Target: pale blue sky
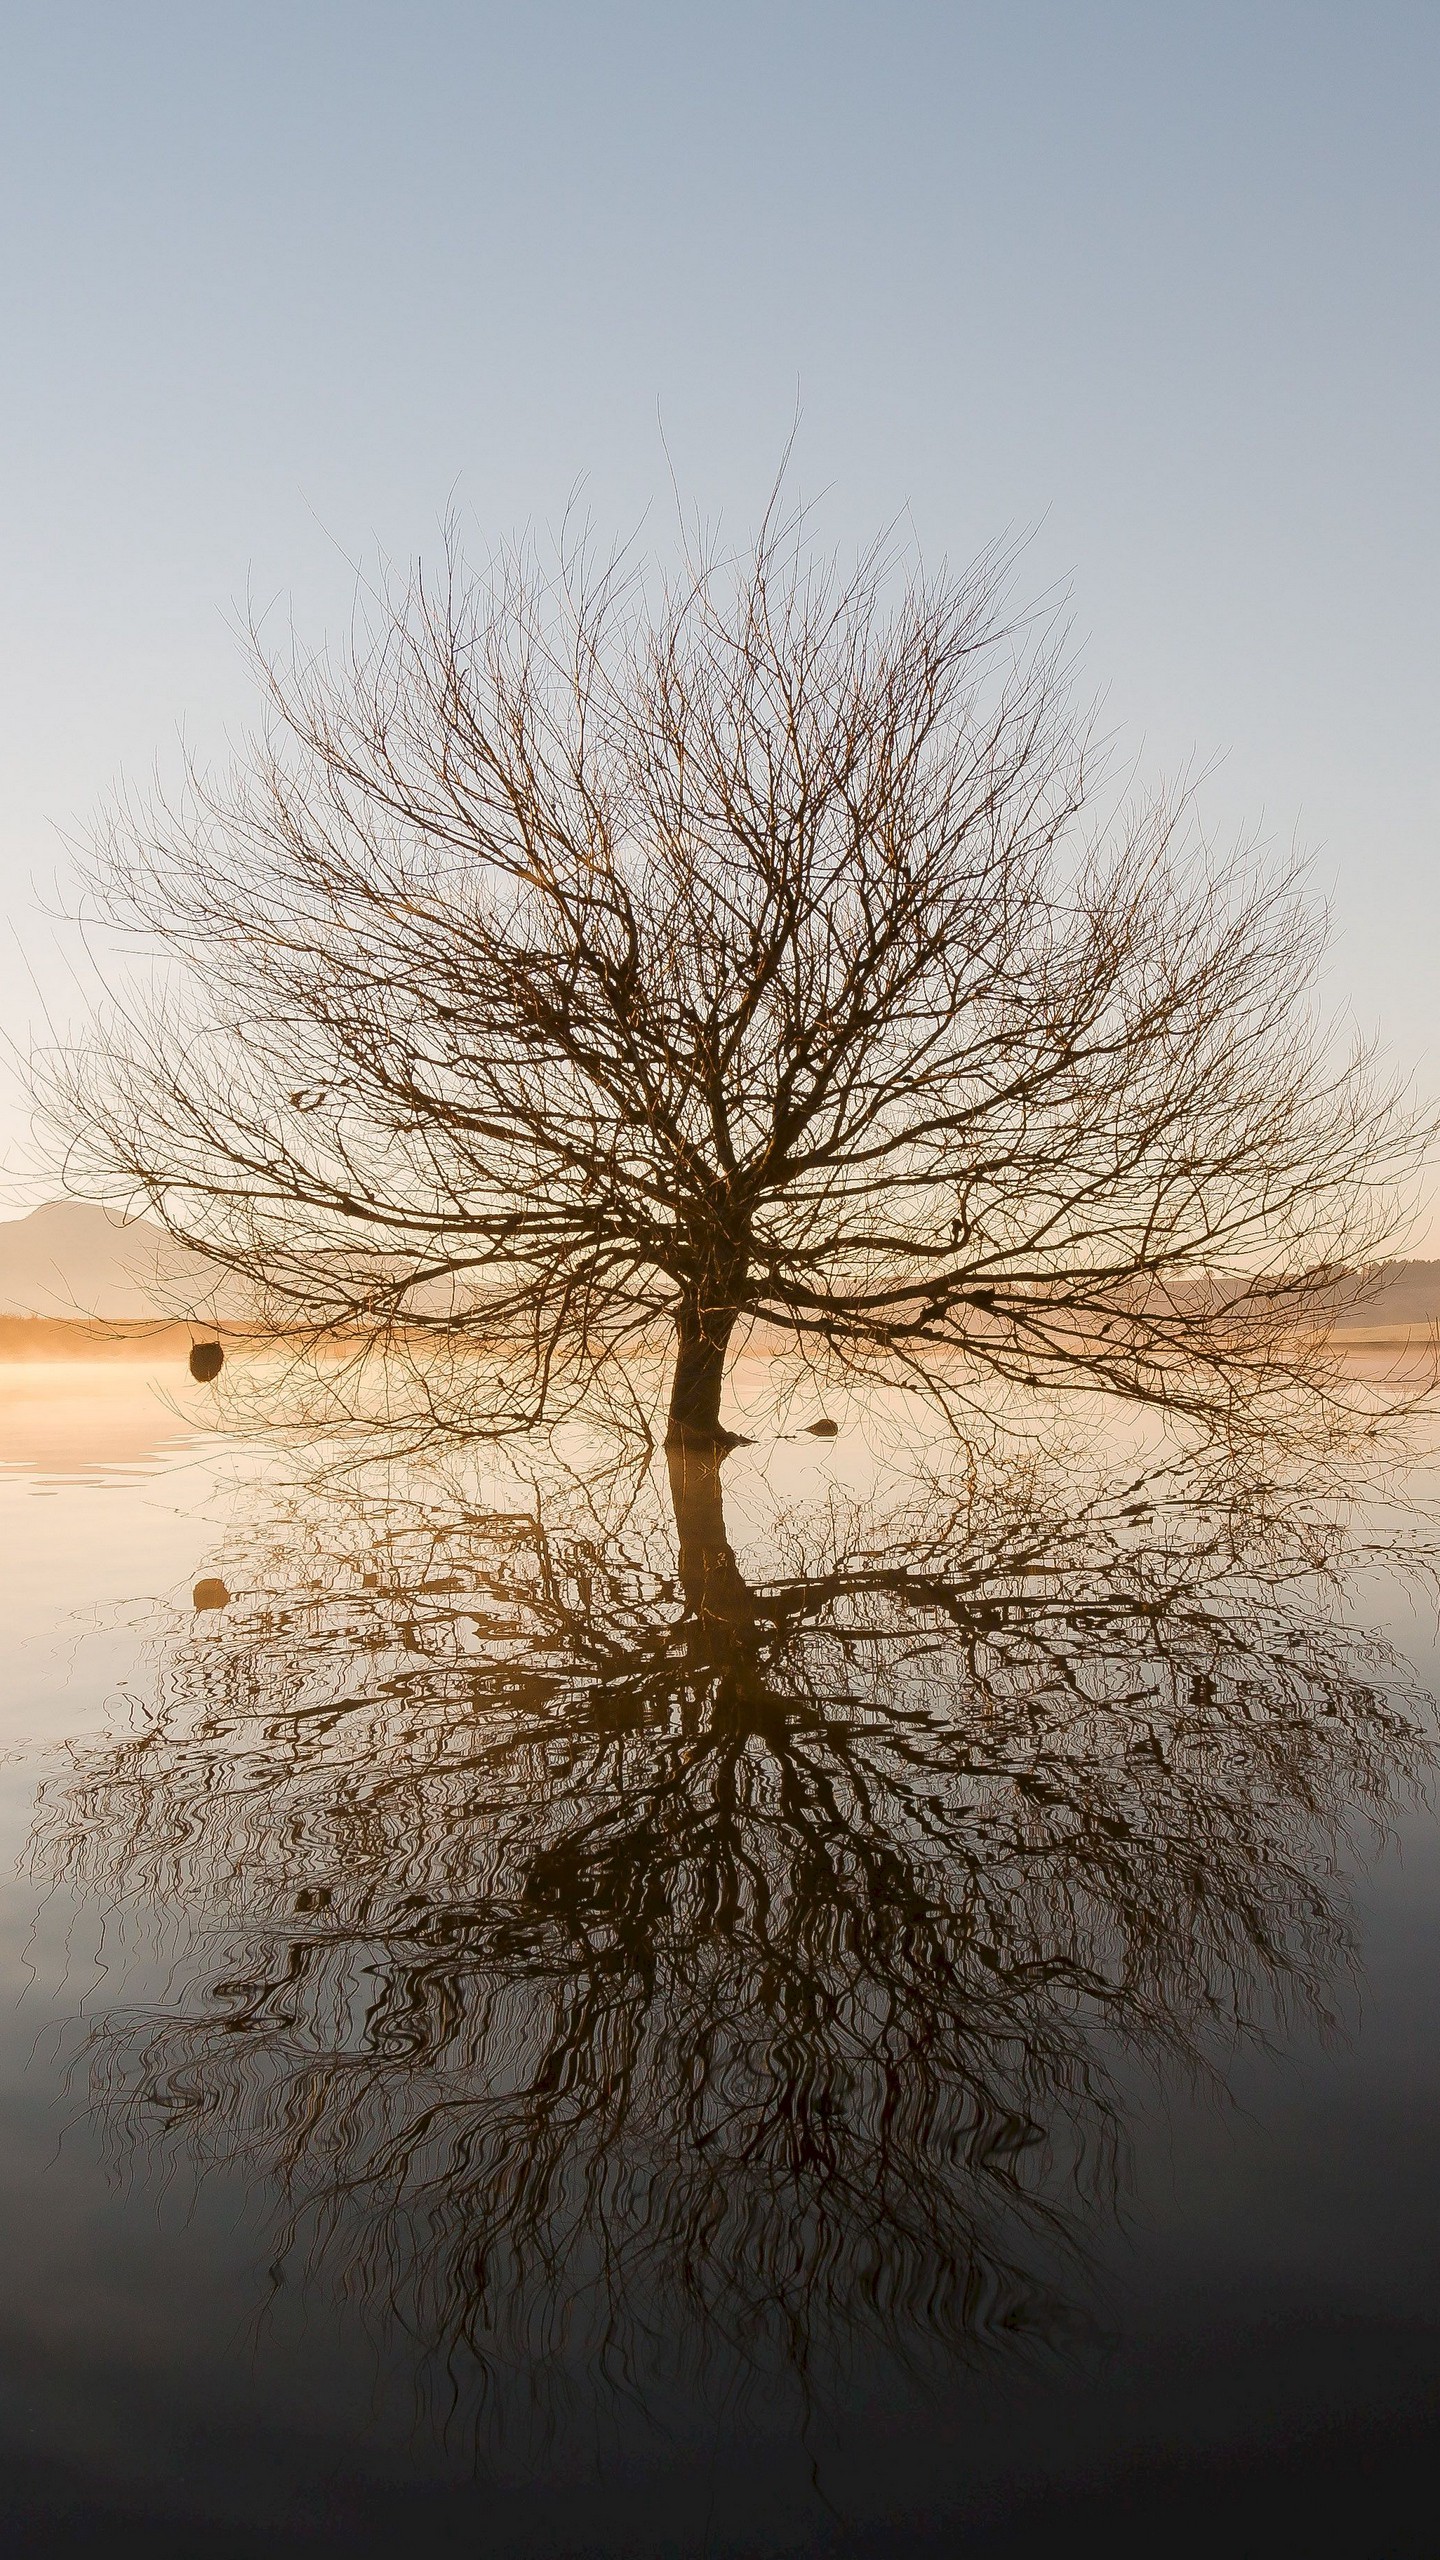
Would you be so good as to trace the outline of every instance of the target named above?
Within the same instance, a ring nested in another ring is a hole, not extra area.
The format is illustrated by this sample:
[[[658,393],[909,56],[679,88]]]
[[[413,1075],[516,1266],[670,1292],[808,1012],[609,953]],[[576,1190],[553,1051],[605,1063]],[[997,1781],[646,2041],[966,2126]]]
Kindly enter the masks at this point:
[[[657,413],[688,496],[739,530],[765,492],[799,395],[796,477],[842,542],[907,509],[925,550],[963,555],[999,530],[1033,527],[1028,583],[1070,579],[1084,667],[1125,747],[1154,769],[1216,762],[1208,803],[1222,829],[1248,818],[1311,847],[1339,924],[1332,988],[1440,1088],[1437,484],[1440,7],[1394,5],[809,5],[459,5],[459,0],[0,1],[0,348],[0,880],[19,935],[51,973],[29,886],[113,778],[242,721],[248,694],[230,626],[244,593],[288,599],[309,633],[344,617],[355,557],[424,551],[453,493],[478,538],[556,519],[578,478],[599,521],[629,527],[668,488]],[[23,1023],[27,986],[15,952],[0,960],[6,1023]]]

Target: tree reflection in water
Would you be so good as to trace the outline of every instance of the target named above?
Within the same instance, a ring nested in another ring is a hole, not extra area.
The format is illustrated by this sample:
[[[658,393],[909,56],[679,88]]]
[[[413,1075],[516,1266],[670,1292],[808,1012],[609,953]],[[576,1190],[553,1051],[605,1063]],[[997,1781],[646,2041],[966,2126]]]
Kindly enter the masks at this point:
[[[1235,2033],[1325,2009],[1348,1954],[1341,1858],[1414,1779],[1425,1757],[1424,1710],[1383,1645],[1344,1631],[1335,1605],[1337,1541],[1313,1512],[1268,1511],[1164,1477],[1083,1497],[1062,1467],[974,1465],[954,1482],[776,1516],[745,1574],[727,1538],[716,1459],[672,1454],[673,1523],[653,1478],[621,1499],[556,1491],[470,1507],[435,1476],[292,1489],[215,1560],[233,1602],[170,1633],[153,1708],[125,1737],[82,1748],[40,1808],[41,1866],[139,1907],[182,1951],[170,2002],[109,2015],[92,2032],[94,2085],[124,2144],[192,2144],[201,2161],[240,2157],[276,2183],[282,2261],[337,2276],[419,2337],[423,2362],[479,2412],[583,2370],[643,2397],[706,2361],[810,2387],[856,2353],[951,2351],[1064,2320],[1064,2253],[1113,2184],[1119,2152],[1116,2058],[1213,2058]]]

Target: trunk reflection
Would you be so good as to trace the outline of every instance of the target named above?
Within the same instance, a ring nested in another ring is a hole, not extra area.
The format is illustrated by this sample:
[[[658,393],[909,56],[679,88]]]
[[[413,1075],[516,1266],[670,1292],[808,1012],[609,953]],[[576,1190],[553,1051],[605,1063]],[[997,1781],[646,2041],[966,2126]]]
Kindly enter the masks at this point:
[[[333,2265],[416,2333],[432,2369],[484,2394],[582,2366],[642,2393],[715,2360],[807,2387],[863,2345],[920,2358],[1064,2325],[1072,2254],[1117,2174],[1116,2056],[1203,2058],[1212,2040],[1330,2000],[1349,1945],[1338,1858],[1424,1765],[1422,1715],[1391,1658],[1338,1624],[1311,1522],[1283,1523],[1160,1488],[1087,1496],[1039,1465],[783,1523],[748,1580],[727,1533],[718,1454],[674,1449],[667,1460],[679,1557],[653,1483],[598,1517],[593,1495],[488,1509],[427,1483],[289,1497],[218,1556],[232,1605],[168,1641],[153,1710],[128,1736],[83,1748],[43,1806],[36,1858],[191,1934],[172,2003],[93,2028],[92,2072],[119,2142],[246,2159],[280,2195],[278,2251],[291,2265]]]

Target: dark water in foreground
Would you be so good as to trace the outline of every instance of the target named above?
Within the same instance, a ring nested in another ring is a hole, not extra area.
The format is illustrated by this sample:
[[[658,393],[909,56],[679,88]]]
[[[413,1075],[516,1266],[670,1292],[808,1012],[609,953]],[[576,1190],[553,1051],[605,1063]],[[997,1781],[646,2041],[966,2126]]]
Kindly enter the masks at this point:
[[[784,1446],[681,1485],[678,1542],[666,1484],[376,1467],[340,1487],[182,1431],[131,1372],[3,1379],[7,1676],[0,1781],[5,1836],[0,2074],[0,2550],[17,2552],[598,2554],[1105,2550],[1432,2552],[1440,2395],[1440,1834],[1427,1808],[1434,1611],[1386,1570],[1383,1525],[1347,1597],[1302,1567],[1318,1538],[1176,1490],[1039,1463],[929,1486],[877,1476],[861,1446]]]

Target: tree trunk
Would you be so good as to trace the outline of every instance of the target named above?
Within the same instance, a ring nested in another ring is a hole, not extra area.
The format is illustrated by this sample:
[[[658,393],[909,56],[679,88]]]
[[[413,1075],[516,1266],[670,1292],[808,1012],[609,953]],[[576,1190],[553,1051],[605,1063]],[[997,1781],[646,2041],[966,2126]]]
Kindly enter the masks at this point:
[[[736,1630],[753,1630],[754,1609],[751,1592],[741,1573],[726,1531],[720,1473],[725,1448],[715,1442],[707,1447],[671,1438],[667,1457],[678,1537],[680,1580],[690,1612],[702,1626],[726,1630],[732,1643]]]
[[[728,1445],[734,1437],[720,1428],[719,1411],[727,1354],[738,1311],[732,1308],[682,1306],[678,1318],[678,1342],[668,1419],[667,1440],[672,1443],[710,1442]]]

